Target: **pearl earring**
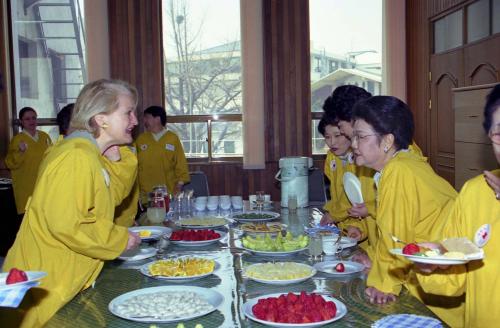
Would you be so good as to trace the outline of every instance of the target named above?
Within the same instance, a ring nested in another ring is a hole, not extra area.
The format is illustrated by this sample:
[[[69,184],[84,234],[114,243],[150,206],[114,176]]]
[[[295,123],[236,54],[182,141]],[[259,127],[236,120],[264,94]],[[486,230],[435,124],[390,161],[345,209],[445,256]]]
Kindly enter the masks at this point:
[[[384,147],[384,152],[387,153],[389,149],[387,148],[389,147]]]

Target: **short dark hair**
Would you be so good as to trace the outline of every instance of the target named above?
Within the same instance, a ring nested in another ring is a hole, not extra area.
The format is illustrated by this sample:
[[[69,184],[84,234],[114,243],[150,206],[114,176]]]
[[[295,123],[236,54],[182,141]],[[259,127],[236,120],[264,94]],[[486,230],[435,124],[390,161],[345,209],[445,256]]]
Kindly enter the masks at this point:
[[[335,126],[339,123],[338,122],[337,118],[333,115],[327,114],[329,113],[324,113],[321,119],[318,124],[318,132],[322,134],[324,136],[325,134],[326,126],[330,125]]]
[[[70,123],[72,113],[74,105],[74,103],[70,103],[63,107],[59,112],[56,117],[56,119],[59,129],[59,134],[63,135],[67,135]]]
[[[36,112],[34,108],[30,107],[23,107],[19,112],[19,120],[21,120],[26,113],[30,111],[34,112],[36,115]]]
[[[360,87],[353,85],[343,85],[338,87],[333,91],[331,96],[326,99],[323,106],[323,110],[327,113],[332,114],[336,116],[338,120],[348,121],[352,120],[353,107],[358,101],[369,98],[373,95],[364,89]]]
[[[412,142],[414,130],[414,122],[412,113],[407,104],[395,97],[389,96],[375,96],[358,102],[354,107],[353,117],[355,120],[362,119],[372,126],[377,134],[382,135],[393,134],[395,145],[397,150],[406,149]]]
[[[484,117],[483,126],[487,134],[488,134],[491,128],[493,115],[495,112],[500,106],[500,84],[498,84],[491,90],[492,91],[488,94],[486,103],[484,109]]]
[[[149,114],[153,116],[154,117],[160,117],[161,122],[163,126],[165,126],[167,122],[167,119],[166,112],[164,108],[160,106],[151,106],[144,110],[144,114]]]

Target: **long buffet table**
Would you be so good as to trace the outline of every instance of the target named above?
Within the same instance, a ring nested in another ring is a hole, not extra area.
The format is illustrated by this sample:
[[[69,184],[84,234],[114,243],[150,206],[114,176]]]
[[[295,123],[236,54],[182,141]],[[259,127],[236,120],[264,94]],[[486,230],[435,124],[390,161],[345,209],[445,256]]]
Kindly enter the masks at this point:
[[[141,288],[170,285],[174,286],[185,285],[187,290],[191,286],[211,288],[224,295],[224,301],[219,309],[205,316],[184,322],[185,328],[191,328],[200,323],[204,328],[219,327],[264,327],[263,325],[247,319],[241,309],[246,300],[265,294],[303,291],[331,295],[345,303],[348,311],[345,317],[323,327],[369,327],[377,320],[389,314],[406,313],[436,317],[421,303],[404,290],[395,302],[384,306],[371,304],[364,298],[365,276],[362,272],[340,277],[319,273],[305,282],[285,286],[267,285],[248,280],[242,277],[242,268],[250,264],[271,261],[292,261],[313,264],[306,253],[281,258],[256,256],[236,247],[234,243],[241,235],[230,225],[227,240],[211,246],[198,248],[181,247],[170,245],[165,256],[172,257],[183,255],[198,255],[212,258],[220,264],[220,269],[213,274],[203,279],[180,283],[162,281],[149,278],[139,272],[137,268],[154,259],[148,259],[137,262],[123,262],[118,260],[107,263],[93,287],[82,292],[63,308],[52,318],[46,327],[151,327],[150,323],[141,323],[125,320],[115,316],[108,310],[108,304],[114,298],[124,293]],[[309,209],[298,209],[297,214],[289,214],[287,209],[277,209],[281,214],[281,222],[287,224],[292,233],[301,233],[310,219]],[[348,248],[341,253],[342,260],[348,258],[353,250]],[[177,327],[177,323],[172,324],[155,324],[156,327]],[[333,260],[336,258],[327,256],[323,260]]]

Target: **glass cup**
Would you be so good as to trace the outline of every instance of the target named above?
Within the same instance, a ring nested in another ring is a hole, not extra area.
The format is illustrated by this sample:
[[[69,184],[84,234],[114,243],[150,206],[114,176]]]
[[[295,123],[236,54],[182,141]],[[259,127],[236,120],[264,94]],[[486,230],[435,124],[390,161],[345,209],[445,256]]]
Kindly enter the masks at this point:
[[[150,222],[155,223],[162,223],[165,219],[166,213],[165,204],[165,200],[162,193],[151,193],[148,205],[147,212],[147,217]]]
[[[257,209],[259,210],[263,210],[264,204],[264,191],[257,191],[256,194],[256,201],[255,201]]]
[[[294,194],[289,194],[288,199],[288,208],[290,213],[296,213],[298,204],[297,201],[297,196]]]
[[[319,233],[314,233],[309,236],[309,240],[308,251],[311,258],[311,259],[315,260],[319,258],[322,255],[323,251],[322,237]]]

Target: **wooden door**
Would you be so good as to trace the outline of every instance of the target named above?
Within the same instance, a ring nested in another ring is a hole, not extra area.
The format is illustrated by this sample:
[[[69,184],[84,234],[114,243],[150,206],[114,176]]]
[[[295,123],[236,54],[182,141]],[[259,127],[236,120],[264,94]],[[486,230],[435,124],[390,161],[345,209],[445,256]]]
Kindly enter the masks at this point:
[[[431,136],[430,147],[430,162],[436,172],[454,185],[454,115],[452,105],[452,89],[463,86],[464,84],[463,61],[463,52],[461,49],[454,51],[432,55],[430,61],[430,68],[431,72],[430,87],[431,94],[430,115]]]

